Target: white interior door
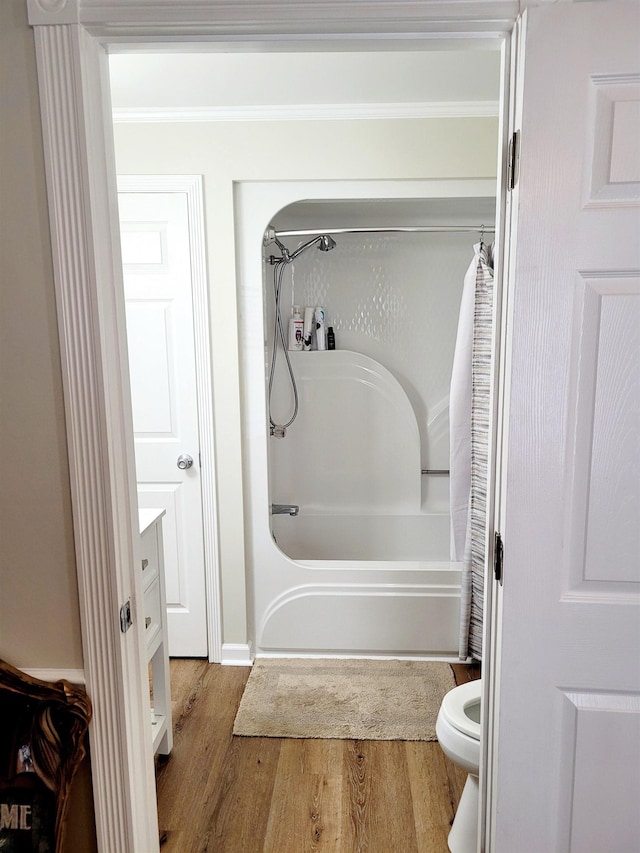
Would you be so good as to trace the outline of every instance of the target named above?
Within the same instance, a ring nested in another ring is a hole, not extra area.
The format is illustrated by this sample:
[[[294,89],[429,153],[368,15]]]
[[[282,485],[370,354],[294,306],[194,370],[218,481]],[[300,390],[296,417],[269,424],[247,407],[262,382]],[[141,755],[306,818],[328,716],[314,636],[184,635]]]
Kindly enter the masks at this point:
[[[563,851],[630,853],[640,849],[640,213],[640,6],[636,1],[545,5],[527,10],[521,104],[521,160],[514,201],[517,235],[510,287],[512,330],[507,476],[503,518],[504,564],[496,802],[493,848],[498,853],[557,853]]]
[[[163,529],[170,656],[207,656],[207,636],[201,482],[189,237],[186,193],[120,193],[119,200],[138,493],[140,507],[164,507]]]

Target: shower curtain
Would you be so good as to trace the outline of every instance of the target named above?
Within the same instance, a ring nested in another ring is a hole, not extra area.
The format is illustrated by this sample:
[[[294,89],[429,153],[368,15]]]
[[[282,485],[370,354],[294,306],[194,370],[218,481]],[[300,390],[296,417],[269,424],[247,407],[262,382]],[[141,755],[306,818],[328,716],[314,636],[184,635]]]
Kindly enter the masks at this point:
[[[463,562],[461,589],[461,608],[459,646],[459,658],[464,659],[470,656],[482,660],[482,640],[486,506],[488,475],[488,435],[490,408],[490,383],[492,356],[493,266],[493,247],[480,242],[474,246],[474,257],[465,276],[460,312],[450,394],[450,464],[451,530],[451,559]]]

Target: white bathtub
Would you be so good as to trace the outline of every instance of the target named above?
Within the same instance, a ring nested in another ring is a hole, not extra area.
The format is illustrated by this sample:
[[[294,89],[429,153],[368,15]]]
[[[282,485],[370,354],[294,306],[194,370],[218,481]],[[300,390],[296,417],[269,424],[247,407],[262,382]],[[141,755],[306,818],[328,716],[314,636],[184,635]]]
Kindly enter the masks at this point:
[[[336,516],[301,512],[298,516],[271,516],[274,553],[264,555],[264,568],[279,580],[280,592],[273,597],[274,583],[268,584],[272,592],[257,625],[257,651],[262,654],[309,654],[422,657],[457,657],[460,587],[460,566],[448,560],[449,540],[448,517],[443,514],[404,516]]]
[[[254,495],[250,551],[255,645],[257,654],[306,654],[433,657],[457,657],[460,587],[459,566],[450,562],[448,495],[443,512],[421,473],[420,434],[414,409],[400,383],[383,365],[361,354],[343,350],[328,352],[291,353],[300,399],[299,415],[283,439],[269,438],[269,498]],[[270,503],[300,505],[298,516],[267,514]]]
[[[288,556],[297,561],[382,561],[400,564],[407,561],[423,563],[445,563],[449,561],[449,516],[443,513],[408,515],[339,515],[308,513],[303,508],[297,516],[272,515],[272,531],[278,547]]]

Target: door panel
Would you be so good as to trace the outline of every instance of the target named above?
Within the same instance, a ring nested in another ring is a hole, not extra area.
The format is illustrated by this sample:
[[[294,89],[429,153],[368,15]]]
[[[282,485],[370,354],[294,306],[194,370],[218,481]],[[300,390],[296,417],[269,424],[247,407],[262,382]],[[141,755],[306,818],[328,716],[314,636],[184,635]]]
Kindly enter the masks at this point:
[[[174,429],[177,419],[175,381],[170,369],[173,359],[170,340],[171,314],[171,304],[167,301],[157,301],[151,302],[147,299],[135,300],[131,298],[127,300],[127,325],[134,431],[137,437],[176,438]]]
[[[200,480],[198,423],[187,200],[185,193],[121,193],[119,197],[131,386],[139,506],[166,509],[163,526],[170,656],[206,656],[207,650],[201,484]],[[182,470],[177,467],[178,456],[189,454],[195,461],[190,468]]]
[[[623,853],[640,848],[640,819],[636,801],[640,783],[640,277],[640,51],[640,6],[636,1],[547,5],[527,10],[521,110],[521,159],[513,206],[518,235],[509,287],[512,314],[506,491],[503,496],[504,572],[494,850],[500,853],[547,853],[565,851]]]

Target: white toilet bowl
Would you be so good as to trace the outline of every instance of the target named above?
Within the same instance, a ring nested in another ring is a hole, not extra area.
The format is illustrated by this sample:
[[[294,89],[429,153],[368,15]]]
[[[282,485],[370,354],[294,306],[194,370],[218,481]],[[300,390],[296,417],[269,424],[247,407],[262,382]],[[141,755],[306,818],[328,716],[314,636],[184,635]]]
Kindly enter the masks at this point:
[[[481,680],[476,680],[461,685],[448,692],[443,699],[436,723],[436,734],[441,747],[449,758],[469,773],[448,839],[448,845],[451,853],[476,853],[478,834],[478,779],[480,755],[480,714]]]

